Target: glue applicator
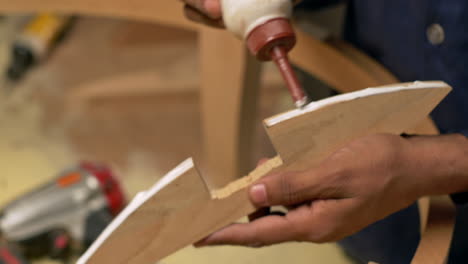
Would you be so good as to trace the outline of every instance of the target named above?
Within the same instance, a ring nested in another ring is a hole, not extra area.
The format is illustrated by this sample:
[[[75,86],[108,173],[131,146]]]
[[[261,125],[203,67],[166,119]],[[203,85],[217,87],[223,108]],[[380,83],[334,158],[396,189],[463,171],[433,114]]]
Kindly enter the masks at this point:
[[[250,52],[260,61],[274,61],[278,68],[297,107],[300,108],[304,107],[309,101],[288,59],[288,53],[292,50],[296,43],[296,37],[290,21],[292,14],[293,4],[293,0],[222,0],[223,19],[227,29],[234,33],[239,38],[244,39]]]

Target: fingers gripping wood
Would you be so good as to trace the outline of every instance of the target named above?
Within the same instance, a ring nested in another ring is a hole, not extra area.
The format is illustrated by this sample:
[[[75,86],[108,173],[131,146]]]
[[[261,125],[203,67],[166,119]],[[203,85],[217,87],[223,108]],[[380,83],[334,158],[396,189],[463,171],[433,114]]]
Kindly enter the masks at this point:
[[[358,137],[375,133],[389,133],[398,134],[426,117],[433,108],[443,99],[450,90],[446,84],[438,82],[427,82],[423,83],[407,84],[379,89],[371,89],[320,101],[312,104],[302,110],[296,110],[265,120],[265,127],[280,155],[263,164],[247,176],[231,183],[222,189],[209,190],[190,159],[180,165],[149,190],[139,195],[106,230],[78,262],[78,264],[117,263],[144,264],[153,263],[178,250],[197,241],[216,230],[233,222],[242,217],[255,211],[248,198],[247,189],[255,181],[275,170],[295,169],[315,164],[344,144]]]

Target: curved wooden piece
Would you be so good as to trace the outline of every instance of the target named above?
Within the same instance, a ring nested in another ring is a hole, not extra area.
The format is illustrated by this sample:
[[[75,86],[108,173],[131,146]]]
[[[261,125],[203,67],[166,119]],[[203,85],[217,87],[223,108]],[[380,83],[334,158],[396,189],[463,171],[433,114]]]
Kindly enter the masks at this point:
[[[440,264],[445,263],[449,252],[454,229],[456,216],[456,211],[452,201],[451,201],[447,195],[443,197],[439,197],[431,198],[428,219],[426,229],[413,259],[412,264],[424,264],[429,263]]]
[[[382,80],[378,79],[350,58],[346,57],[343,53],[322,41],[316,39],[301,30],[296,30],[298,41],[296,46],[290,54],[291,61],[304,70],[310,73],[323,82],[329,84],[330,86],[343,93],[359,90],[367,87],[371,87],[383,85],[391,83],[386,79]]]
[[[290,54],[291,61],[304,70],[310,73],[323,82],[329,85],[341,93],[352,92],[368,87],[381,86],[399,82],[395,76],[381,65],[371,58],[344,41],[336,39],[331,39],[324,41],[318,40],[299,29],[296,30],[298,41],[296,46]]]
[[[351,45],[339,39],[330,39],[324,42],[331,47],[336,50],[349,59],[356,65],[367,73],[371,78],[377,82],[379,86],[389,84],[400,82],[393,74],[380,64],[370,57],[359,50],[355,48]]]
[[[52,0],[43,0],[39,1],[35,0],[0,0],[0,13],[10,13],[53,12],[76,13],[86,15],[117,17],[154,22],[191,29],[196,29],[199,27],[185,18],[182,11],[183,2],[174,0],[167,1],[157,0],[153,1],[143,0],[77,0],[70,1]]]
[[[265,127],[279,155],[256,169],[249,175],[232,183],[221,189],[211,190],[207,188],[203,178],[197,172],[191,159],[189,159],[167,175],[151,189],[139,195],[112,223],[77,263],[82,264],[115,263],[138,264],[153,263],[183,247],[195,242],[216,230],[256,210],[248,199],[247,188],[254,182],[274,170],[294,170],[315,165],[342,146],[355,139],[369,134],[380,133],[388,133],[399,134],[425,117],[446,96],[450,89],[446,84],[438,82],[407,84],[379,89],[371,89],[334,97],[313,103],[302,110],[296,110],[265,120]]]
[[[124,98],[130,96],[140,95],[142,96],[184,92],[191,91],[196,91],[198,84],[198,79],[187,77],[189,78],[177,79],[178,80],[165,78],[157,69],[146,69],[142,71],[131,72],[87,82],[83,85],[77,86],[68,96],[70,103],[81,103],[102,98]]]

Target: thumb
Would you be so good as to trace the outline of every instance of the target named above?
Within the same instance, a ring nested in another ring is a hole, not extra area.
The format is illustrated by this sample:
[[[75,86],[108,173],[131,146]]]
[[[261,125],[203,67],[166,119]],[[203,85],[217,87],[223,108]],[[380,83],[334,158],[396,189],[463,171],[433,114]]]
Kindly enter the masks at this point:
[[[314,178],[311,174],[314,172],[308,171],[307,174],[303,173],[291,172],[273,174],[264,178],[252,186],[249,191],[249,196],[252,203],[257,207],[265,207],[279,205],[284,205],[284,206],[301,204],[301,203],[312,200],[317,196],[317,189],[316,184],[314,184],[312,180]]]

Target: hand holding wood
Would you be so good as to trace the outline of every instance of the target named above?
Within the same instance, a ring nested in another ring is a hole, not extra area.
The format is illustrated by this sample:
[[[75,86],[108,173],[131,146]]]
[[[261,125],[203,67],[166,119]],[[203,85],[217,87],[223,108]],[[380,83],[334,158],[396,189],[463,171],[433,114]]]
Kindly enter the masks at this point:
[[[279,156],[266,162],[247,176],[217,190],[209,190],[190,159],[178,166],[147,191],[140,194],[111,224],[78,262],[78,264],[91,263],[109,263],[142,264],[153,263],[178,250],[199,240],[242,217],[254,212],[256,208],[249,200],[249,186],[271,173],[298,172],[321,165],[326,158],[355,140],[364,136],[381,133],[398,135],[422,121],[448,93],[450,89],[444,82],[417,82],[364,90],[357,92],[338,96],[313,103],[301,110],[297,109],[269,119],[265,121],[265,127]],[[292,201],[299,201],[293,197]],[[321,206],[312,205],[316,208]]]
[[[340,149],[327,158],[318,166],[302,171],[291,171],[271,174],[256,182],[250,189],[250,199],[257,208],[262,208],[281,205],[291,208],[285,216],[269,215],[246,224],[234,224],[215,233],[196,244],[196,246],[219,245],[239,245],[257,247],[293,241],[321,243],[326,242],[335,242],[355,233],[375,222],[410,205],[423,196],[464,191],[456,188],[463,188],[462,178],[466,178],[466,165],[456,161],[462,159],[463,151],[468,145],[468,141],[462,136],[453,135],[413,138],[406,138],[389,134],[380,134],[360,138]],[[443,190],[442,186],[449,186],[450,178],[454,184],[448,189]],[[452,179],[458,175],[460,179]],[[440,153],[446,153],[441,158]]]

